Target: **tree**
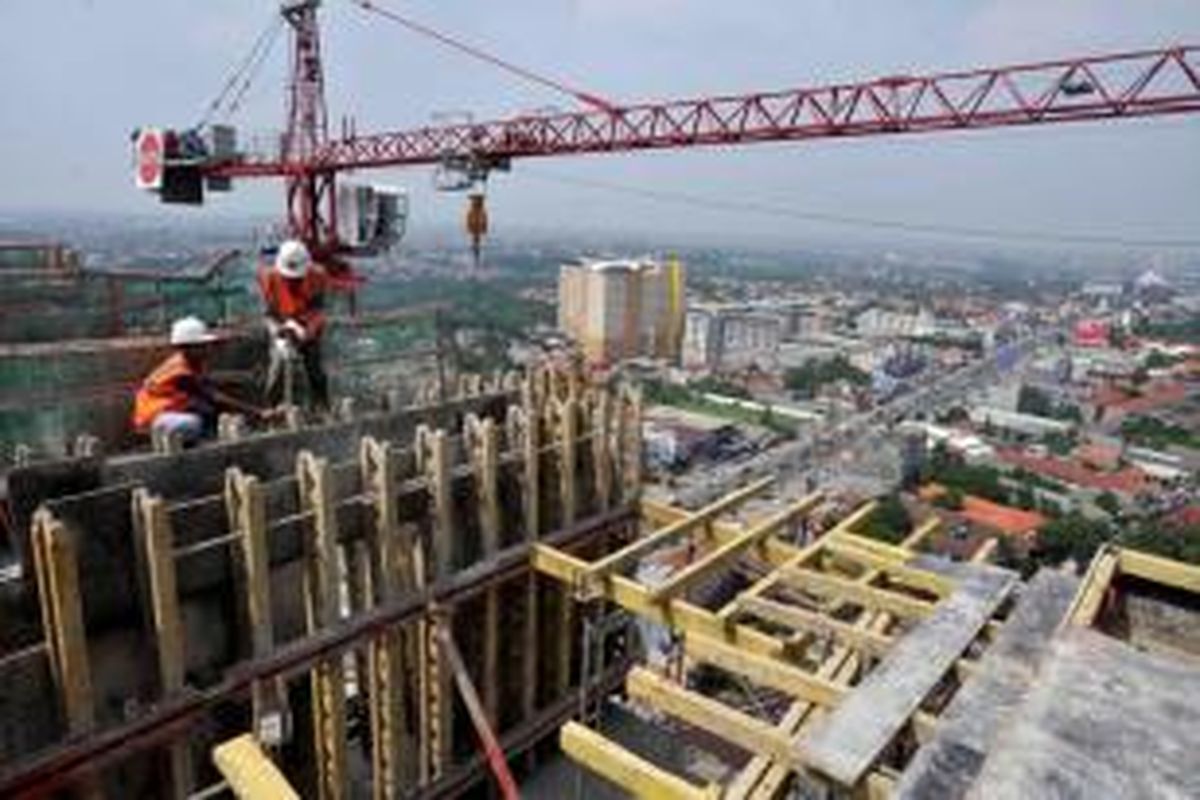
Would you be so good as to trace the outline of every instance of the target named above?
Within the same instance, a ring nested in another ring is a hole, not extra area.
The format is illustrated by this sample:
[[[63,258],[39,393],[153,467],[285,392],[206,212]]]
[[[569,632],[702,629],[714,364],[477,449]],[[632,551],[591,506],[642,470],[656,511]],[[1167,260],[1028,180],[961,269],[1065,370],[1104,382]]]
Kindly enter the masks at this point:
[[[1053,402],[1047,393],[1038,387],[1027,385],[1022,385],[1019,391],[1017,407],[1018,412],[1028,414],[1045,417],[1053,417]]]
[[[1095,505],[1106,512],[1111,517],[1115,517],[1120,513],[1122,506],[1118,497],[1112,491],[1105,491],[1096,498]]]
[[[1151,523],[1143,523],[1131,527],[1121,534],[1120,541],[1122,546],[1144,551],[1171,559],[1200,565],[1200,526],[1164,526]]]
[[[1075,511],[1047,523],[1041,530],[1038,538],[1037,557],[1040,563],[1056,566],[1072,559],[1080,570],[1084,569],[1100,546],[1111,538],[1112,532],[1107,522],[1090,519]]]
[[[908,535],[912,528],[912,522],[909,514],[898,494],[892,493],[880,499],[877,506],[863,522],[861,530],[864,535],[891,543],[899,543]]]
[[[963,509],[964,497],[963,493],[958,487],[950,487],[933,501],[935,505],[948,510],[957,511]]]

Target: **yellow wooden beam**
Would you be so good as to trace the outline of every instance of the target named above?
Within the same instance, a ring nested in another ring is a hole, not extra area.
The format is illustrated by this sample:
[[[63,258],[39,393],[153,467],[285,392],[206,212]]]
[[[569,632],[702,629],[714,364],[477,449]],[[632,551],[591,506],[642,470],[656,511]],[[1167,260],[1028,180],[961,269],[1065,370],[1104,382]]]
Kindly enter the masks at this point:
[[[560,731],[560,747],[570,758],[637,798],[648,800],[716,800],[721,792],[714,786],[700,787],[638,756],[579,723],[569,721]]]
[[[782,568],[779,573],[786,583],[813,593],[862,606],[873,610],[884,611],[906,618],[923,618],[933,611],[934,604],[905,595],[869,586],[862,583],[804,568]]]
[[[678,598],[663,604],[650,602],[648,588],[629,578],[619,575],[612,575],[601,596],[630,612],[654,622],[688,633],[695,633],[724,640],[758,654],[776,657],[783,653],[786,646],[784,642],[752,627],[741,625],[731,625],[712,611]],[[586,568],[587,562],[548,546],[539,544],[534,546],[532,561],[535,570],[569,584],[575,582]]]
[[[812,509],[821,500],[822,494],[818,492],[804,497],[745,532],[720,544],[712,551],[674,573],[664,582],[650,589],[651,602],[660,602],[666,598],[674,596],[718,569],[726,566],[742,553],[796,518]]]
[[[785,734],[773,725],[744,713],[716,700],[689,690],[646,668],[636,667],[627,675],[626,688],[628,695],[694,727],[704,730],[749,752],[767,754],[778,761],[790,764],[797,770],[803,767],[796,749]]]
[[[247,733],[218,745],[212,751],[213,762],[235,795],[241,800],[299,800],[300,795],[294,790],[283,775],[258,744],[252,735]]]
[[[936,573],[907,566],[886,556],[860,546],[857,537],[853,540],[840,537],[832,541],[826,540],[824,546],[825,550],[841,558],[848,559],[881,572],[897,583],[933,594],[940,598],[947,596],[954,590],[955,585],[954,581]]]
[[[1087,627],[1092,625],[1100,611],[1105,597],[1118,568],[1118,556],[1113,548],[1103,547],[1095,555],[1081,583],[1067,616],[1070,624]]]
[[[774,478],[768,477],[751,484],[712,503],[686,518],[664,527],[589,565],[584,577],[585,587],[595,591],[599,590],[596,584],[601,583],[610,575],[618,571],[656,549],[710,521],[745,502],[774,484]]]
[[[1193,565],[1165,558],[1140,551],[1121,548],[1118,553],[1119,572],[1185,591],[1200,594],[1200,566]]]
[[[842,530],[827,538],[831,544],[839,542],[856,547],[858,550],[870,552],[880,558],[894,564],[903,564],[912,559],[912,552],[902,547],[869,537]]]
[[[886,654],[894,642],[891,637],[873,632],[814,611],[758,597],[748,597],[738,601],[739,608],[761,619],[793,629],[831,636],[859,651],[878,658]]]
[[[778,583],[780,578],[779,569],[804,565],[819,555],[824,542],[838,533],[850,530],[869,515],[877,506],[877,501],[869,501],[858,508],[813,542],[803,548],[799,548],[769,539],[767,544],[776,544],[777,550],[772,553],[768,547],[768,560],[776,569],[757,581],[741,593],[740,597],[752,597],[761,595]],[[737,601],[731,601],[721,608],[718,613],[722,618],[727,619],[737,612]]]
[[[725,800],[742,800],[749,797],[755,800],[773,800],[780,792],[791,773],[791,768],[764,756],[755,756],[729,786]],[[838,646],[815,673],[839,685],[847,684],[857,675],[860,659],[850,647]],[[818,706],[799,700],[786,712],[779,726],[781,731],[793,737],[801,733],[817,716]],[[855,625],[879,634],[885,632],[893,621],[891,615],[883,612],[863,614]],[[921,526],[902,542],[903,547],[915,550],[923,539],[936,528],[936,524]],[[856,579],[861,584],[868,584],[880,574],[873,570]]]
[[[683,643],[684,654],[693,659],[745,677],[755,684],[780,691],[822,706],[834,706],[844,695],[847,689],[777,659],[753,653],[715,638],[702,635],[686,634]]]

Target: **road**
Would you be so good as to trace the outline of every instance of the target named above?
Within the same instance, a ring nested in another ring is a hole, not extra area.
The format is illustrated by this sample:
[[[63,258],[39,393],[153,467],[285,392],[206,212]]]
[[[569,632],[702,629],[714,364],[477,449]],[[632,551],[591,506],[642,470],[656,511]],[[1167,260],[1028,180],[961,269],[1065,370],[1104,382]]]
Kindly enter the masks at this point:
[[[693,508],[710,501],[758,476],[776,473],[786,484],[824,484],[820,478],[841,460],[862,464],[879,457],[881,444],[896,423],[921,411],[928,418],[955,403],[962,402],[969,393],[995,384],[1002,376],[994,357],[985,357],[956,370],[938,375],[929,372],[924,382],[866,411],[856,413],[830,424],[802,429],[796,438],[740,462],[712,467],[704,471],[704,482],[682,488],[676,492],[676,501]],[[1020,372],[1039,349],[1050,342],[1055,331],[1046,331],[1018,340],[1020,358],[1007,372]]]

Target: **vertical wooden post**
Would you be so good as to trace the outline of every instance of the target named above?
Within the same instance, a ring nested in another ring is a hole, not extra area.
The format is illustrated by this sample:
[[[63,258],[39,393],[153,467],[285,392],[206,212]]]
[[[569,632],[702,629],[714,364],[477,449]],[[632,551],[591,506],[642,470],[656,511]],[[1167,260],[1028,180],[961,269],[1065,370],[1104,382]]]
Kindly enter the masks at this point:
[[[337,544],[339,540],[331,470],[328,461],[305,451],[298,454],[297,471],[301,509],[312,514],[311,534],[306,541],[305,603],[308,632],[314,633],[334,625],[338,621]],[[324,800],[338,800],[346,796],[345,709],[343,677],[339,659],[335,657],[318,662],[312,670],[312,699],[315,745],[317,757],[318,796]]]
[[[433,431],[423,426],[417,430],[417,451],[420,467],[425,476],[433,507],[433,581],[442,581],[451,574],[454,564],[454,516],[450,480],[448,440],[443,430]],[[431,781],[440,778],[449,766],[453,750],[453,698],[450,684],[451,676],[440,655],[440,650],[435,639],[436,628],[428,618],[423,624],[422,637],[427,672],[426,684],[428,711],[426,734],[429,748]],[[446,609],[448,625],[450,609]]]
[[[596,497],[600,512],[608,511],[612,503],[612,491],[613,465],[610,437],[611,397],[606,389],[600,389],[594,396],[591,435],[591,445]]]
[[[160,689],[165,700],[175,696],[184,688],[185,680],[184,636],[177,589],[175,561],[173,551],[173,534],[167,504],[161,497],[152,496],[145,488],[139,488],[132,494],[132,513],[147,569],[152,621],[154,626]],[[178,800],[188,797],[192,783],[192,766],[189,742],[185,738],[176,741],[169,747],[169,768],[172,796]]]
[[[642,441],[641,431],[642,423],[642,396],[639,390],[626,387],[622,389],[621,413],[622,423],[621,458],[622,498],[626,503],[635,502],[640,495],[641,485]]]
[[[34,514],[32,535],[35,566],[40,607],[52,676],[58,691],[69,737],[82,736],[94,730],[96,723],[81,597],[79,587],[77,555],[74,542],[65,525],[44,507]],[[86,778],[81,787],[81,793],[88,798],[98,798],[102,796],[98,783]]]
[[[247,623],[249,631],[251,658],[261,658],[270,654],[274,648],[273,620],[270,593],[270,566],[267,539],[266,507],[264,490],[258,478],[244,473],[235,467],[226,471],[225,500],[230,530],[238,532],[238,548],[235,562],[240,570],[240,590],[244,599]],[[252,710],[255,734],[261,736],[265,720],[274,715],[280,715],[280,735],[287,726],[283,687],[278,681],[264,686],[261,682],[254,685],[252,691]]]
[[[482,538],[483,559],[490,559],[498,552],[500,541],[500,513],[498,491],[499,440],[498,431],[493,420],[469,415],[466,420],[464,431],[472,466],[477,493],[479,521]],[[485,596],[483,687],[483,705],[493,728],[497,727],[498,714],[499,590],[497,586],[489,586]]]
[[[557,410],[561,517],[563,528],[570,528],[577,520],[577,469],[578,401],[571,396],[564,401],[556,401],[554,406]],[[568,690],[571,684],[571,664],[573,648],[574,606],[571,588],[565,584],[560,584],[556,641],[556,697],[562,697]]]
[[[524,537],[527,542],[535,541],[539,538],[540,426],[541,417],[537,407],[531,379],[524,384],[523,407],[509,407],[507,422],[509,447],[519,447],[522,454],[522,501],[524,521]],[[539,586],[537,570],[529,569],[526,585],[524,628],[522,632],[523,649],[522,679],[522,714],[524,720],[532,720],[537,708],[537,701],[539,654]]]
[[[418,757],[416,745],[408,729],[406,691],[407,679],[418,667],[406,649],[407,632],[398,628],[387,631],[371,642],[369,682],[372,740],[373,799],[378,800],[395,800],[415,784]],[[375,517],[370,549],[372,581],[378,601],[385,604],[392,602],[414,585],[411,560],[411,541],[406,542],[402,535],[395,493],[399,482],[395,473],[391,445],[365,437],[361,442],[360,458],[363,488],[373,496]]]

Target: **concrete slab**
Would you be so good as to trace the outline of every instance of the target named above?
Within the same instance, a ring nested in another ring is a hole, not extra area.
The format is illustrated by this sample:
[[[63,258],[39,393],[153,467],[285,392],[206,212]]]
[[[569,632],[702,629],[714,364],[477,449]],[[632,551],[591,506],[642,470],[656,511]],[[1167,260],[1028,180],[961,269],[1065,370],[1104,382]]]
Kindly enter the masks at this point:
[[[1034,688],[997,739],[968,797],[974,800],[1016,800],[1020,798],[1200,798],[1200,723],[1200,668],[1144,652],[1094,630],[1071,627],[1058,634],[1046,658]]]
[[[873,671],[852,692],[799,743],[802,756],[811,766],[844,786],[854,786],[864,777],[881,754],[978,634],[1018,581],[1016,574],[992,567],[974,566],[968,569],[953,593],[939,603],[932,614],[903,636]]]
[[[1053,635],[1070,606],[1078,585],[1078,578],[1046,569],[1036,575],[1024,588],[1010,617],[968,682],[957,694],[941,716],[934,738],[920,749],[901,776],[894,797],[915,800],[934,797],[949,800],[964,797],[977,776],[993,740],[1004,722],[1026,696]]]

